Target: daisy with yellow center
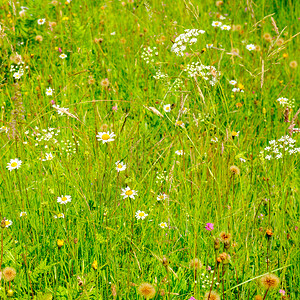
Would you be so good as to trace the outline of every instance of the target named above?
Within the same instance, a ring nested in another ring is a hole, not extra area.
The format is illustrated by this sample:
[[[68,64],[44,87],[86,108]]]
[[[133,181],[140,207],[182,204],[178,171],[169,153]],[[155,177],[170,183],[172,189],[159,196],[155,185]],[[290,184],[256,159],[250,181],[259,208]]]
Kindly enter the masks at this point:
[[[20,217],[24,217],[27,216],[27,212],[21,212],[20,215]]]
[[[64,218],[65,217],[63,213],[58,213],[60,214],[54,215],[54,218],[57,218],[55,219],[60,218]]]
[[[159,194],[157,197],[158,202],[159,201],[167,199],[168,196],[166,194],[162,193],[163,194]]]
[[[215,27],[220,27],[222,24],[222,22],[217,21],[213,21],[212,26]]]
[[[138,210],[135,215],[137,219],[141,219],[143,220],[149,215],[147,214],[143,211]]]
[[[175,122],[175,126],[179,126],[183,128],[185,127],[185,125],[182,121],[178,120]]]
[[[126,169],[126,164],[125,164],[122,162],[118,161],[114,164],[116,164],[116,169],[118,172],[123,171]]]
[[[65,54],[61,54],[59,57],[63,59],[64,59],[68,56]]]
[[[127,186],[125,189],[122,189],[121,197],[122,195],[124,200],[125,199],[129,197],[130,198],[135,199],[135,196],[137,196],[137,191],[129,189],[131,188]]]
[[[13,222],[10,220],[5,220],[5,227],[7,228],[12,225]]]
[[[162,228],[163,228],[163,229],[168,227],[167,223],[166,222],[162,222],[158,225]]]
[[[171,110],[171,105],[170,104],[166,104],[166,106],[165,104],[163,108],[165,112],[170,112]]]
[[[57,202],[61,204],[68,204],[66,203],[71,202],[72,198],[71,200],[71,196],[67,195],[65,196],[61,195],[63,196],[57,198]]]
[[[180,156],[181,155],[183,155],[183,150],[176,150],[175,153],[176,154]]]
[[[9,163],[7,165],[8,170],[11,171],[14,169],[19,169],[22,163],[22,161],[17,158],[15,159],[11,159]]]
[[[98,141],[102,141],[103,144],[109,142],[114,141],[113,137],[115,137],[115,134],[112,132],[111,134],[108,130],[108,132],[98,132],[98,135],[96,136],[98,140]]]

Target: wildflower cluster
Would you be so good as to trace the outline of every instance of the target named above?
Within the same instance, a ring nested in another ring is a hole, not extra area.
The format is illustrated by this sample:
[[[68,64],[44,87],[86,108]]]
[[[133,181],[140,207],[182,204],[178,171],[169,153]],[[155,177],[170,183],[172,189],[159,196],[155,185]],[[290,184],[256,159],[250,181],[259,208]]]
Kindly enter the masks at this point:
[[[209,81],[209,84],[213,86],[214,86],[217,81],[218,75],[219,77],[221,73],[219,71],[218,72],[214,66],[206,66],[202,64],[199,62],[193,62],[190,64],[188,64],[184,70],[185,71],[188,73],[188,77],[192,77],[193,78],[199,76],[206,81]]]
[[[155,75],[152,76],[157,80],[163,79],[167,79],[169,77],[168,74],[161,72],[161,70],[157,70]]]
[[[287,154],[291,155],[296,154],[300,152],[300,147],[295,147],[296,140],[288,136],[282,136],[281,138],[277,140],[278,141],[274,140],[269,141],[269,146],[266,147],[260,152],[262,156],[265,160],[279,159],[283,158],[285,154]]]
[[[286,108],[292,109],[293,108],[294,108],[295,99],[288,100],[290,99],[287,98],[281,97],[277,99],[278,103],[282,106]]]
[[[24,63],[23,61],[19,61],[21,62],[17,62],[19,63],[15,65],[12,64],[10,68],[10,72],[14,72],[13,76],[15,79],[19,79],[24,75]],[[27,69],[28,67],[27,65],[25,68]]]
[[[60,129],[56,129],[51,127],[49,127],[46,129],[42,129],[40,130],[37,126],[33,129],[31,135],[29,130],[25,131],[25,134],[28,140],[30,136],[34,139],[35,145],[36,146],[41,146],[45,148],[45,149],[49,148],[49,145],[54,145],[59,143],[57,139],[57,137],[60,133]],[[27,144],[27,141],[23,143]]]
[[[187,46],[190,46],[196,43],[197,43],[198,39],[197,38],[200,34],[204,34],[205,32],[204,30],[194,29],[187,29],[186,28],[185,33],[179,35],[175,40],[175,42],[172,47],[171,50],[173,52],[177,55],[180,56],[184,56],[184,52],[187,48]]]
[[[158,56],[158,52],[156,47],[150,48],[152,47],[147,47],[146,49],[145,47],[141,55],[141,57],[148,65],[150,62],[153,63],[155,61],[153,57],[156,56]]]

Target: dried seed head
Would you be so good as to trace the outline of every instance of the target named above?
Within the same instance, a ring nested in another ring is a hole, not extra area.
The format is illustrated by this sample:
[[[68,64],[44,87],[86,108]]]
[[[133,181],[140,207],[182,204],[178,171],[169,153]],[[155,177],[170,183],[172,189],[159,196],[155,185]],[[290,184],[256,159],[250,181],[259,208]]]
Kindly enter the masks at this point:
[[[151,299],[154,298],[156,291],[154,287],[154,286],[149,283],[141,283],[138,288],[138,292],[139,294],[147,299]]]
[[[220,239],[218,238],[217,237],[214,241],[214,249],[217,250],[220,248]]]
[[[189,266],[191,269],[195,269],[196,270],[201,269],[203,265],[201,261],[199,260],[201,259],[195,258],[193,259],[189,262]]]
[[[209,291],[211,292],[207,292],[204,297],[204,300],[219,300],[221,299],[217,292],[213,291]]]
[[[13,280],[14,280],[14,279],[16,276],[16,270],[14,268],[10,267],[6,267],[3,271],[2,273],[3,275],[4,280],[8,281],[9,282]]]
[[[220,236],[220,238],[221,242],[226,243],[227,241],[227,243],[231,241],[232,237],[233,236],[229,233],[221,232],[219,236]]]
[[[231,172],[235,175],[240,175],[240,169],[236,166],[230,166],[230,168],[229,168]]]
[[[275,275],[270,273],[263,276],[259,279],[260,284],[266,289],[274,289],[278,287],[280,282],[279,278]]]

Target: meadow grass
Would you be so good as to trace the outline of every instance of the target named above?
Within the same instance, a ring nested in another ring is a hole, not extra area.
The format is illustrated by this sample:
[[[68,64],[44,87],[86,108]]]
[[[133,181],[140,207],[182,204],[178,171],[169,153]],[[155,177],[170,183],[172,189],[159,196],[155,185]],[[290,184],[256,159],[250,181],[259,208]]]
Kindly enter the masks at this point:
[[[299,120],[298,73],[300,3],[296,1],[197,1],[193,0],[137,1],[29,1],[2,0],[0,8],[0,84],[1,196],[0,295],[1,299],[222,299],[300,299],[299,237]],[[204,30],[205,33],[185,32],[186,28]],[[231,27],[211,26],[220,22]]]

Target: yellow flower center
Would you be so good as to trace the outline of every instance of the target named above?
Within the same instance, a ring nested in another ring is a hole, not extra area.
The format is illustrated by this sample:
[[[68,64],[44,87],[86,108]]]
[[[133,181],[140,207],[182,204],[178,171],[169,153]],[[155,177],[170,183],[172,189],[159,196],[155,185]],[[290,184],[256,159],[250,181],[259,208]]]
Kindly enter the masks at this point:
[[[6,227],[7,226],[11,223],[7,220],[5,222]]]
[[[121,169],[122,167],[121,163],[120,165],[119,163],[117,167]]]
[[[141,215],[141,217],[145,215],[144,212],[140,212],[139,215],[140,217]]]
[[[17,165],[16,161],[15,163],[14,161],[11,165],[12,167],[16,167]]]
[[[133,191],[131,190],[129,190],[124,193],[129,196],[133,194]]]
[[[110,137],[110,135],[108,134],[103,134],[102,136],[102,140],[108,140]]]
[[[58,214],[58,218],[61,218],[62,216],[62,214]]]
[[[67,201],[67,196],[66,198],[65,196],[60,199],[63,201]]]

